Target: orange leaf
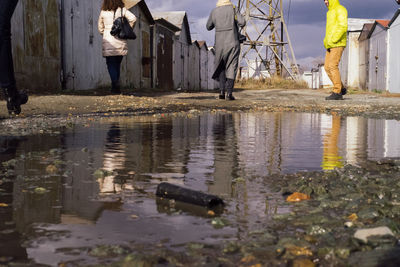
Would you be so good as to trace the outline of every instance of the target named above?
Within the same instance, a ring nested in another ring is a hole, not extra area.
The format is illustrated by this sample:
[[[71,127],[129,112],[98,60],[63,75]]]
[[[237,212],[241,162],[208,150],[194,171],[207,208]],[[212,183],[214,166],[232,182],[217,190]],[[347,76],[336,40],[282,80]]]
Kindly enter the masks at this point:
[[[299,202],[304,200],[308,200],[311,199],[310,196],[307,195],[302,193],[296,192],[291,195],[287,197],[287,201],[290,202]]]
[[[353,222],[357,220],[358,218],[357,214],[354,213],[352,214],[349,216],[348,215],[348,219],[352,221]]]

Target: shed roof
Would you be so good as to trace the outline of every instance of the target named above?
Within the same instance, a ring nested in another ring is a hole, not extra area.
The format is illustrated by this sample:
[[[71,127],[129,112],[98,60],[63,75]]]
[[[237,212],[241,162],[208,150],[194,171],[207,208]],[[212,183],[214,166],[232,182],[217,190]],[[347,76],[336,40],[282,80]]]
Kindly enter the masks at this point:
[[[360,35],[358,40],[360,41],[364,41],[364,40],[368,39],[368,36],[374,24],[375,23],[365,23],[363,27]]]
[[[187,13],[184,11],[172,11],[168,12],[153,12],[153,16],[156,18],[162,18],[168,21],[176,26],[182,30],[177,32],[176,31],[176,35],[180,35],[183,28],[184,27],[185,27],[187,34],[187,41],[190,45],[192,42],[191,37],[189,24],[187,16]]]
[[[348,31],[351,32],[360,32],[363,28],[364,24],[369,23],[374,23],[375,21],[375,19],[363,19],[353,18],[349,18],[348,21]]]
[[[204,45],[207,51],[208,49],[206,42],[207,41],[197,41],[199,45],[200,48],[203,48]]]
[[[400,9],[398,9],[389,23],[388,27],[389,26],[390,27],[396,20],[400,14]]]
[[[173,24],[163,18],[155,18],[155,23],[161,25],[174,32],[174,33],[180,31],[180,28],[179,28]]]
[[[387,28],[390,22],[390,20],[376,20],[376,22],[380,24],[382,26],[386,28]]]
[[[150,24],[153,25],[155,23],[152,15],[145,1],[146,0],[123,0],[125,4],[126,8],[130,9],[131,8],[134,6],[139,5],[139,6],[142,10],[149,21]]]
[[[369,39],[373,33],[378,25],[384,29],[386,30],[388,29],[388,25],[390,21],[391,20],[376,20],[372,27],[372,28],[369,33],[368,36]]]

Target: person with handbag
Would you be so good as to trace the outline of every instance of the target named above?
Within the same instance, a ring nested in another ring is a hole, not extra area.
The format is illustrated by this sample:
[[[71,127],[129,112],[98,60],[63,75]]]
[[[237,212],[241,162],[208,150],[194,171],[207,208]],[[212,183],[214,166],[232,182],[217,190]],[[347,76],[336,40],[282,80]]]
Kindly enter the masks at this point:
[[[103,0],[102,9],[99,16],[98,27],[99,32],[103,35],[102,50],[103,57],[105,57],[108,70],[112,84],[111,93],[116,94],[121,94],[119,79],[120,81],[120,69],[122,60],[128,53],[128,48],[127,39],[121,39],[117,33],[114,37],[111,33],[115,21],[120,19],[121,17],[126,18],[131,28],[134,27],[136,20],[136,16],[124,7],[125,6],[122,0]]]
[[[9,114],[17,115],[21,113],[21,105],[26,104],[28,100],[28,96],[26,92],[17,90],[15,75],[14,70],[12,50],[11,39],[11,19],[19,0],[1,0],[0,3],[0,86],[3,90],[7,103],[7,107]]]
[[[216,52],[215,65],[215,71],[212,77],[215,80],[219,81],[220,89],[219,99],[235,100],[233,93],[234,84],[236,76],[238,70],[240,50],[240,43],[243,36],[239,32],[239,27],[244,27],[246,23],[244,18],[236,9],[230,0],[218,0],[216,8],[211,12],[206,26],[209,31],[213,30],[215,27],[215,48]]]

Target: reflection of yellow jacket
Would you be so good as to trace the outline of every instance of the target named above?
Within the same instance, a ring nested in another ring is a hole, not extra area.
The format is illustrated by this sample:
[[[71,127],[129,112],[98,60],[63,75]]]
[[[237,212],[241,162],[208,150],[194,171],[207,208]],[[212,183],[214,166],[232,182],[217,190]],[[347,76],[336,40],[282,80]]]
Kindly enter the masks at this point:
[[[345,7],[340,4],[339,0],[329,0],[329,10],[327,14],[326,35],[324,41],[324,45],[326,49],[338,47],[346,47],[347,43],[348,18],[348,13]]]

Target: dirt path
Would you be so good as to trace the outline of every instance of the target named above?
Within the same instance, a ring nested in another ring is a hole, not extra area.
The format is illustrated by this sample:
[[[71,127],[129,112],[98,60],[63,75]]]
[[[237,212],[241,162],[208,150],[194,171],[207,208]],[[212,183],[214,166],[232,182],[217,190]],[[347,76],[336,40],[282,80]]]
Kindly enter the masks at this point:
[[[195,110],[227,110],[234,111],[243,110],[282,111],[313,112],[324,113],[337,112],[343,115],[377,117],[389,119],[400,119],[400,97],[387,97],[376,94],[347,94],[344,101],[326,101],[327,91],[319,90],[284,90],[274,89],[272,90],[238,90],[235,94],[237,101],[226,101],[217,99],[217,93],[213,92],[178,93],[174,92],[149,94],[150,93],[138,93],[134,95],[120,95],[92,96],[72,95],[42,96],[32,96],[28,104],[23,106],[23,112],[19,117],[34,117],[42,115],[67,116],[112,113],[132,113],[141,114],[162,113]],[[0,105],[0,118],[8,118],[4,100]]]

